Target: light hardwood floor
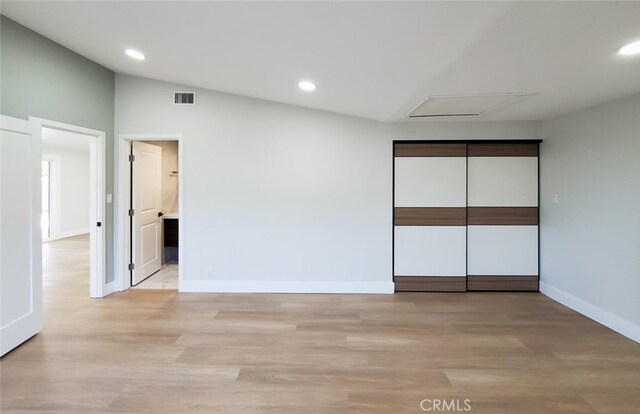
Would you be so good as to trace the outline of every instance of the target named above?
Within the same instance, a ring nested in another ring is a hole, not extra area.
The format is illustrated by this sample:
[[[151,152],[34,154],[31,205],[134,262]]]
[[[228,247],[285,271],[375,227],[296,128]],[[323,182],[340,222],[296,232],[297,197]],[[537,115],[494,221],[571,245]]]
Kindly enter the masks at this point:
[[[418,413],[423,399],[470,399],[471,413],[539,414],[544,413],[596,413],[621,414],[640,413],[640,345],[538,294],[505,293],[360,295],[292,295],[182,294],[169,290],[131,290],[99,300],[88,299],[88,248],[86,238],[80,237],[44,244],[45,325],[43,332],[4,357],[1,362],[1,413],[223,413],[227,414],[348,413]]]

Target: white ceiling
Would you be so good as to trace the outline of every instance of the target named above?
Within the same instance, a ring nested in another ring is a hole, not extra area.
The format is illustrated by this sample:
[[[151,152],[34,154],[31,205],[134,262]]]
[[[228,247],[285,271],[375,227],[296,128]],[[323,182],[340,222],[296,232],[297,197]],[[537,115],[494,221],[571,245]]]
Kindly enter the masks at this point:
[[[90,136],[64,131],[47,128],[42,128],[42,143],[45,153],[47,148],[56,149],[62,149],[86,152],[88,153],[90,149]]]
[[[640,2],[243,2],[26,2],[2,1],[2,14],[117,72],[386,121],[399,120],[429,95],[532,93],[536,95],[511,106],[483,114],[480,119],[503,120],[543,119],[640,92],[640,57],[619,57],[615,51],[626,43],[640,39]],[[126,47],[138,48],[149,57],[145,62],[132,61],[122,53]],[[312,94],[297,89],[299,79],[313,80],[319,88]]]

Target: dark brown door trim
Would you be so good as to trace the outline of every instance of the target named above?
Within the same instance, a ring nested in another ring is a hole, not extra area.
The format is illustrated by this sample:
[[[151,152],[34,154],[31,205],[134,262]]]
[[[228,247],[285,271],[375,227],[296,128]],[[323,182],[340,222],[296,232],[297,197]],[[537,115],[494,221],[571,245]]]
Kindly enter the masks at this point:
[[[394,224],[397,226],[465,226],[467,222],[467,209],[464,207],[394,207]]]
[[[394,276],[395,290],[397,292],[466,292],[466,277],[462,276],[458,277],[434,276]]]
[[[468,207],[468,225],[538,225],[538,207]]]
[[[443,144],[415,143],[396,143],[394,146],[394,156],[397,157],[467,157],[467,145],[459,143]]]
[[[538,276],[492,276],[470,275],[467,278],[467,291],[538,291]]]
[[[469,143],[468,148],[468,157],[538,157],[538,153],[539,143],[485,143],[479,144],[473,143]]]

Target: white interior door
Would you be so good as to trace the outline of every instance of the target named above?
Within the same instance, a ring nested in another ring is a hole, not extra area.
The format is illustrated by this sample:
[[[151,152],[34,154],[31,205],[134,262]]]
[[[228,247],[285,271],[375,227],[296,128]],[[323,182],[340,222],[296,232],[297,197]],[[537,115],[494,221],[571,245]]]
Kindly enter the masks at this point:
[[[42,294],[41,237],[40,219],[41,211],[41,147],[39,135],[34,133],[34,127],[28,121],[2,116],[0,124],[0,307],[0,356],[5,354],[40,331],[42,327]]]
[[[132,205],[133,211],[132,230],[132,254],[134,266],[132,272],[132,285],[136,285],[149,276],[161,269],[161,250],[162,246],[161,233],[161,175],[162,147],[134,141],[132,145],[134,158],[132,172]]]

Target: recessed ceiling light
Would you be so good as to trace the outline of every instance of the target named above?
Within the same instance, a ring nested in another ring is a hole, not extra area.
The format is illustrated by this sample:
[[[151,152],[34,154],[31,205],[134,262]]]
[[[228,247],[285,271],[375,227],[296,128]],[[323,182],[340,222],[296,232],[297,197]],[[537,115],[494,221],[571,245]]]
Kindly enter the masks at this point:
[[[299,88],[305,91],[313,91],[316,89],[316,85],[313,83],[309,81],[300,81],[298,84]]]
[[[624,56],[640,54],[640,40],[639,40],[626,45],[618,50],[619,55],[626,55]]]
[[[145,60],[145,55],[139,51],[138,51],[134,49],[126,49],[125,52],[128,56],[134,59],[139,60]]]

